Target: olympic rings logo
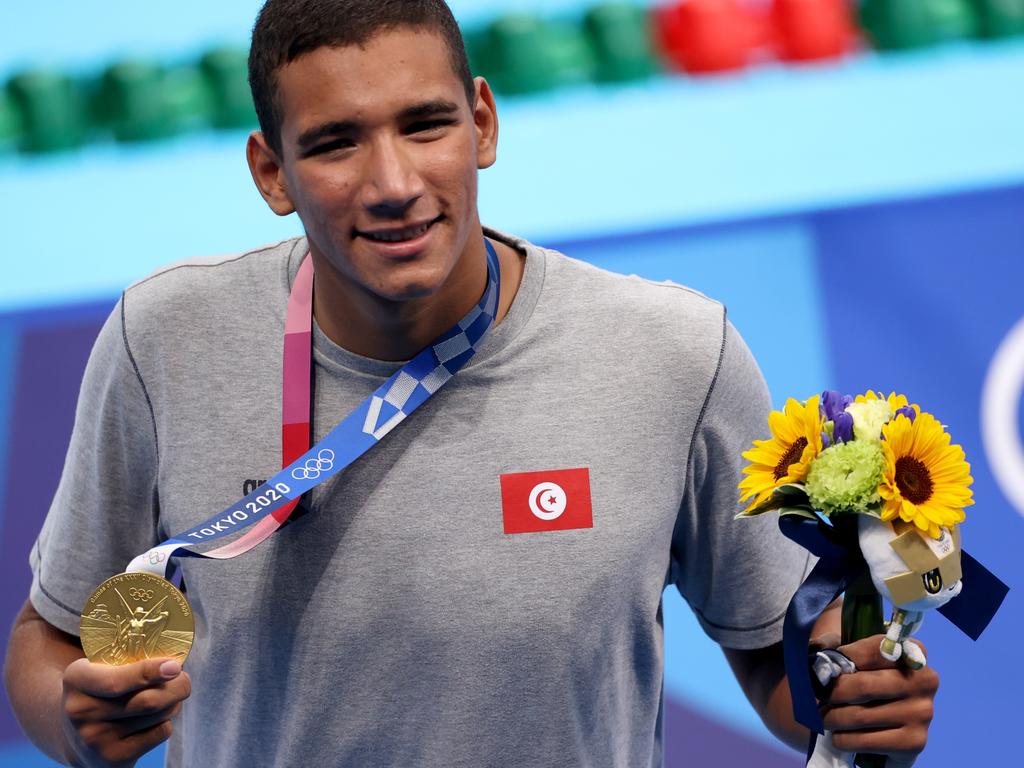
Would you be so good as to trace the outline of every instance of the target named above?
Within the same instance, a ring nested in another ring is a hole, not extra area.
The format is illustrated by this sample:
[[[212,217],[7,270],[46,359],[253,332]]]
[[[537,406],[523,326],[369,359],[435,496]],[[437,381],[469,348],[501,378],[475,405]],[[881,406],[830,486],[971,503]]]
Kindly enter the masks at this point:
[[[292,471],[292,477],[297,480],[315,480],[319,478],[321,474],[332,470],[334,465],[335,453],[330,449],[322,449],[315,457],[307,460],[304,465],[297,468]]]
[[[130,597],[134,600],[140,600],[144,602],[151,600],[154,595],[154,591],[149,589],[144,589],[133,587],[128,592]]]
[[[149,553],[149,561],[151,565],[157,565],[165,559],[165,555],[158,550],[151,550]]]
[[[1024,516],[1024,438],[1019,431],[1021,398],[1024,393],[1024,317],[1016,324],[1001,343],[990,365],[984,386],[981,411],[982,437],[989,462],[998,485],[1019,513]]]

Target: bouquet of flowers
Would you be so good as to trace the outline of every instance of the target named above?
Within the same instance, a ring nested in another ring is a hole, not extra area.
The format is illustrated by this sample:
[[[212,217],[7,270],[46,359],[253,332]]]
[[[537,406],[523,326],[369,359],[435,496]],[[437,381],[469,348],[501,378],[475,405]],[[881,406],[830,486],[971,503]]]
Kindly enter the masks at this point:
[[[836,596],[845,591],[842,625],[843,644],[883,632],[882,655],[919,669],[926,662],[919,646],[908,639],[921,624],[924,610],[942,607],[962,592],[960,539],[957,527],[965,518],[964,509],[973,504],[970,469],[961,446],[953,444],[941,422],[902,395],[869,392],[853,397],[828,390],[803,402],[789,399],[783,411],[769,414],[770,439],[756,441],[743,456],[748,461],[739,490],[747,507],[738,517],[778,512],[782,531],[822,558],[791,604],[785,627],[786,662],[798,720],[820,734],[822,730],[809,681],[805,685],[799,677],[807,678],[807,642],[812,623]],[[811,666],[821,685],[853,667],[840,653],[818,653]],[[894,606],[889,623],[883,622],[882,595]],[[880,765],[879,758],[858,755],[857,765]],[[812,761],[812,765],[849,765],[836,756],[836,762]]]
[[[890,394],[886,399],[872,390],[855,398],[828,390],[801,403],[790,398],[783,412],[773,412],[769,418],[772,438],[755,441],[753,448],[742,454],[750,463],[744,469],[745,478],[740,485],[741,501],[750,503],[741,516],[755,515],[770,510],[817,519],[816,510],[829,520],[845,514],[865,514],[886,522],[900,520],[936,540],[947,530],[964,520],[964,508],[972,504],[970,467],[960,446],[951,444],[950,436],[934,416],[909,403],[905,395]]]

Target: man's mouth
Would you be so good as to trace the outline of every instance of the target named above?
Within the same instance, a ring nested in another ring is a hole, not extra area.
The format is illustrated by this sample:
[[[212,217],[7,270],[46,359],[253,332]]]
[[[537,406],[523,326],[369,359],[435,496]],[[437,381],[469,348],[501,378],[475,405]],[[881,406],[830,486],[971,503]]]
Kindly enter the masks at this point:
[[[373,241],[385,243],[398,243],[414,240],[426,233],[433,225],[441,220],[443,215],[428,221],[399,228],[384,228],[373,230],[356,230],[357,235],[361,236]]]

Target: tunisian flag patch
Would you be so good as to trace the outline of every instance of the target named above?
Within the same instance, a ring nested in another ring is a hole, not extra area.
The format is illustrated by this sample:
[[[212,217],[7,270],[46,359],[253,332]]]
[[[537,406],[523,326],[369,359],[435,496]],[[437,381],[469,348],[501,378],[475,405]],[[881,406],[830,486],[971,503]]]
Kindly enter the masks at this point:
[[[500,475],[504,529],[505,534],[511,534],[593,528],[589,474],[589,468],[570,469],[506,474]]]

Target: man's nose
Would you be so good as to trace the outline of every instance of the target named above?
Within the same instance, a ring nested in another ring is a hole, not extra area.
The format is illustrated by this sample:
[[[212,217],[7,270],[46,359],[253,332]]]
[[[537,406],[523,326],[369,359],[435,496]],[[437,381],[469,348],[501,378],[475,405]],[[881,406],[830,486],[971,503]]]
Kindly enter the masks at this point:
[[[377,141],[371,149],[364,186],[363,201],[367,209],[379,215],[391,215],[404,213],[424,194],[424,184],[411,158],[398,141],[388,138]]]

